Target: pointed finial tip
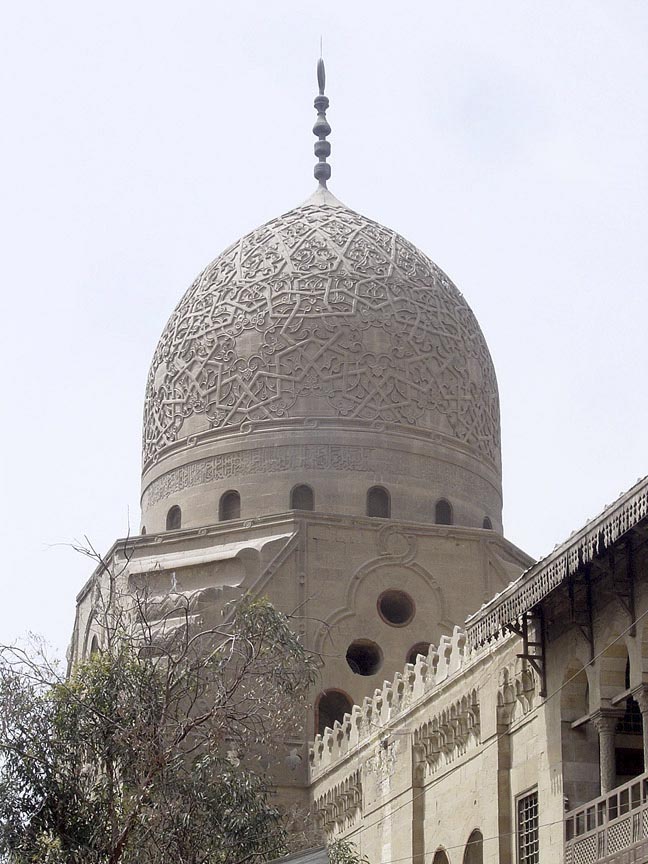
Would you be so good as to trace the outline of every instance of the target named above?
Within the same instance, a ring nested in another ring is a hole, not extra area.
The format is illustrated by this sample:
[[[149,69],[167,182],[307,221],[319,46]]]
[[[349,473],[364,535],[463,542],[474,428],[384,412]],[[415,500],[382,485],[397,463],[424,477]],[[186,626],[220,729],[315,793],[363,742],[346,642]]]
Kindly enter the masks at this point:
[[[325,76],[325,68],[323,59],[320,55],[317,65],[317,78],[319,90],[319,95],[324,95],[325,85],[326,81]]]

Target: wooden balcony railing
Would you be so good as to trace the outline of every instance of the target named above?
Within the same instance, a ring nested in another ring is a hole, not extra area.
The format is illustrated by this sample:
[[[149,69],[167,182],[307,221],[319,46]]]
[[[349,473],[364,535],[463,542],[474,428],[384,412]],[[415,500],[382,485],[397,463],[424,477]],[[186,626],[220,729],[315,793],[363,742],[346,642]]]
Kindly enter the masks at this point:
[[[611,792],[567,813],[565,817],[565,864],[611,864],[615,862],[648,862],[648,772],[617,788]]]

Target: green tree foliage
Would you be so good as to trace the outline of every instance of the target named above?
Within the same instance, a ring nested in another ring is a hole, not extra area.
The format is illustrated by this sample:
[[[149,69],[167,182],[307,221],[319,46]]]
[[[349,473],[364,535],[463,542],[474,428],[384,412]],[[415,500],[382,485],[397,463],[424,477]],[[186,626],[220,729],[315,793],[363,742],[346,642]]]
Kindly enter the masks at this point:
[[[246,864],[274,858],[286,851],[286,832],[271,800],[263,766],[281,752],[286,728],[295,728],[316,667],[287,622],[266,600],[241,599],[227,624],[198,629],[179,594],[169,615],[168,602],[162,614],[151,615],[151,608],[140,599],[128,615],[113,620],[104,648],[76,665],[67,678],[58,678],[50,665],[14,648],[0,651],[0,858],[18,864]]]
[[[330,844],[328,848],[328,856],[330,864],[369,864],[368,859],[364,856],[360,856],[353,842],[343,839],[339,839]]]

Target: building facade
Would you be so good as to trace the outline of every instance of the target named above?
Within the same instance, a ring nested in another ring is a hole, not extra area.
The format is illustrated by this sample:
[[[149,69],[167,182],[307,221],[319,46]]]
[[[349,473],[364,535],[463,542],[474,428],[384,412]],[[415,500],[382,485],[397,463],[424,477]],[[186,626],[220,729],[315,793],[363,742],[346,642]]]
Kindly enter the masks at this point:
[[[645,490],[642,486],[538,565],[503,536],[499,404],[494,367],[478,323],[460,292],[436,265],[403,237],[342,204],[330,192],[324,70],[318,66],[316,191],[306,202],[237,241],[201,272],[174,310],[156,349],[148,376],[144,415],[140,536],[117,541],[78,596],[71,663],[102,643],[97,607],[108,571],[122,597],[144,589],[159,600],[181,592],[201,620],[218,620],[243,593],[267,597],[293,620],[306,645],[322,657],[322,671],[303,730],[286,742],[284,760],[271,767],[281,802],[313,808],[328,836],[351,836],[374,864],[393,862],[574,862],[602,860],[614,846],[610,805],[597,798],[643,772],[643,627],[623,631],[623,620],[635,621],[648,604],[642,585]],[[588,806],[565,821],[564,810]]]
[[[310,754],[313,801],[327,835],[353,837],[372,862],[404,861],[455,864],[551,862],[644,862],[648,860],[648,776],[645,772],[648,730],[648,480],[643,480],[548,556],[529,569],[458,628],[353,709],[345,719],[317,737]]]

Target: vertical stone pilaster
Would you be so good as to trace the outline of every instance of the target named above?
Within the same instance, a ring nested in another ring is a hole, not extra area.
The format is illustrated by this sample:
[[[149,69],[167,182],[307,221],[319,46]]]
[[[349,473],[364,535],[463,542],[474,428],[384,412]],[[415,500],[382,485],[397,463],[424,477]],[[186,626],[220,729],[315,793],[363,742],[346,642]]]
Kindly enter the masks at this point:
[[[642,718],[643,756],[644,764],[644,772],[648,771],[648,684],[642,684],[633,691],[632,695],[638,704],[641,712]]]
[[[511,797],[511,753],[509,729],[513,705],[498,706],[497,739],[497,800],[498,814],[499,856],[498,861],[502,864],[512,864],[514,858],[513,854],[515,825]]]
[[[412,864],[425,864],[425,794],[424,790],[425,774],[425,757],[424,748],[416,746],[412,748],[412,825],[411,829],[412,847]]]
[[[623,715],[623,709],[602,708],[593,715],[592,719],[599,736],[600,783],[602,795],[606,794],[616,786],[615,739],[615,731],[617,723]]]

